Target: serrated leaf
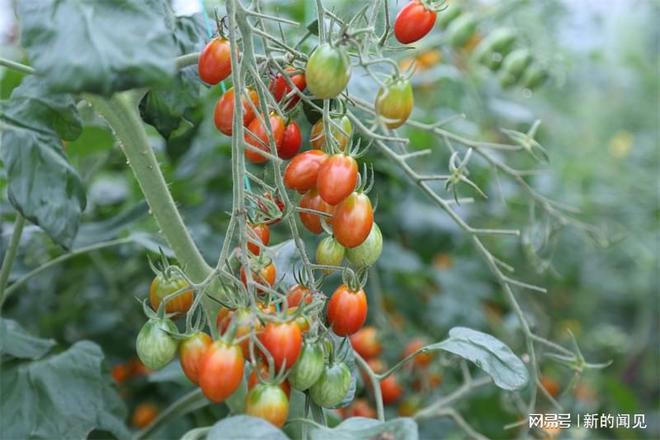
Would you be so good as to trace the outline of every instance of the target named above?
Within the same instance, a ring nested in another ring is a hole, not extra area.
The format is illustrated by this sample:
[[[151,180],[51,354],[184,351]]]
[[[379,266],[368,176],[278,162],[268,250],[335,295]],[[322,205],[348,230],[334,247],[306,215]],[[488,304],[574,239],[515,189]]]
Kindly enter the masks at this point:
[[[490,335],[464,327],[453,327],[449,333],[449,338],[444,341],[426,346],[430,350],[444,350],[457,355],[474,363],[491,377],[496,385],[503,389],[512,391],[522,388],[528,383],[529,377],[528,371],[524,363],[511,351],[509,347],[498,339]]]
[[[233,440],[237,439],[246,440],[288,440],[288,437],[280,430],[268,422],[260,418],[244,415],[226,418],[213,425],[207,436],[207,440]]]
[[[22,327],[16,321],[0,318],[0,354],[4,356],[10,356],[22,359],[39,359],[48,353],[56,343],[53,339],[44,339],[35,337],[31,335]]]
[[[370,418],[354,417],[345,420],[334,428],[313,428],[309,437],[312,440],[348,440],[379,439],[418,440],[418,430],[416,422],[411,418],[398,418],[383,422]]]

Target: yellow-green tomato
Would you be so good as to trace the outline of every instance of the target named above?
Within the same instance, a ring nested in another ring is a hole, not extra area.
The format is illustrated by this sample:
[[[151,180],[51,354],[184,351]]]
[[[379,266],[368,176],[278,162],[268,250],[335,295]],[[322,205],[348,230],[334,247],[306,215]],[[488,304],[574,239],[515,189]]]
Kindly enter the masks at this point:
[[[393,129],[397,128],[404,124],[412,112],[414,101],[412,86],[409,80],[401,77],[395,77],[390,79],[381,86],[377,94],[375,104],[376,112],[387,127]]]
[[[324,43],[317,47],[309,58],[307,64],[305,72],[305,78],[307,82],[307,87],[316,98],[325,99],[333,98],[339,95],[346,87],[350,78],[351,72],[351,67],[350,60],[343,48]]]
[[[246,397],[246,402],[245,413],[252,416],[261,418],[269,422],[277,427],[282,427],[288,418],[289,406],[288,398],[280,386],[268,384],[259,384],[249,391]]]
[[[383,241],[381,232],[377,224],[374,222],[372,229],[364,242],[360,245],[356,247],[347,249],[346,253],[346,257],[353,266],[360,268],[370,266],[376,263],[382,252]]]
[[[332,266],[340,266],[343,260],[346,250],[343,246],[336,241],[333,236],[328,236],[319,243],[316,250],[316,260],[317,264]],[[323,273],[330,273],[333,271],[329,269],[323,269]]]

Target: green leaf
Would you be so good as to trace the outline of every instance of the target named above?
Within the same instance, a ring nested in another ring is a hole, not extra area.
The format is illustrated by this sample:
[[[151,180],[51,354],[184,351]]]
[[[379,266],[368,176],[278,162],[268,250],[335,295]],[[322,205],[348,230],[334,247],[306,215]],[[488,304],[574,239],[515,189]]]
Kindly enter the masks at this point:
[[[121,235],[122,232],[129,230],[129,226],[133,225],[147,216],[148,212],[148,204],[144,201],[142,201],[108,219],[96,222],[86,223],[82,225],[74,243],[74,248],[79,248],[114,239]]]
[[[527,368],[521,360],[502,342],[491,335],[463,327],[454,327],[449,332],[449,338],[444,341],[427,346],[428,351],[441,350],[453,353],[474,363],[491,377],[496,385],[503,389],[512,391],[522,388],[528,383],[529,377]]]
[[[48,353],[56,343],[53,339],[44,339],[35,337],[31,335],[15,321],[0,318],[0,354],[23,359],[39,359]]]
[[[123,422],[126,415],[126,410],[110,381],[108,371],[102,367],[103,353],[97,345],[86,340],[77,343],[64,352],[41,360],[19,364],[11,367],[3,366],[3,373],[0,377],[0,385],[4,395],[0,402],[0,424],[3,428],[3,438],[86,438],[92,430],[108,431],[118,438],[129,438],[129,433]]]
[[[236,439],[247,440],[288,440],[288,438],[282,431],[263,419],[250,416],[241,415],[224,419],[215,424],[208,433],[207,440],[232,440]]]
[[[175,74],[176,44],[166,23],[173,18],[162,15],[169,10],[159,6],[156,1],[121,0],[109,1],[87,0],[24,0],[17,3],[17,13],[21,26],[21,40],[30,61],[40,79],[57,91],[78,92],[84,91],[98,93],[108,96],[117,91],[158,84]]]
[[[306,27],[307,30],[313,35],[318,36],[319,34],[319,28],[318,19],[316,19],[308,24]]]
[[[320,427],[322,428],[313,428],[309,437],[312,440],[344,440],[381,439],[414,440],[418,439],[418,430],[417,425],[413,419],[409,418],[398,418],[383,422],[374,419],[358,417],[354,417],[345,420],[334,428]]]

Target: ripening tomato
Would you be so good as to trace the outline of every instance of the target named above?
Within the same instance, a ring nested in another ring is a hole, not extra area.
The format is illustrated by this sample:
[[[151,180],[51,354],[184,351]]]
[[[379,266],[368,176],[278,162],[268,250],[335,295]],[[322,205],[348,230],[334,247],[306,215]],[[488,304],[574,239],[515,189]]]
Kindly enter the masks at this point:
[[[316,255],[316,263],[321,265],[334,266],[340,266],[344,258],[345,252],[345,248],[338,243],[331,235],[322,240],[317,247],[315,257]],[[331,273],[332,269],[323,269],[323,273]]]
[[[406,122],[412,112],[414,101],[412,85],[409,80],[402,77],[392,78],[386,82],[380,87],[375,100],[375,109],[377,114],[385,125],[391,129],[398,128]]]
[[[257,241],[261,243],[266,246],[270,243],[270,230],[267,224],[262,223],[260,224],[255,224],[249,225],[248,230],[249,238],[252,240]],[[250,241],[247,244],[248,251],[257,256],[261,254],[261,248],[256,244]]]
[[[208,348],[200,361],[199,376],[199,385],[204,395],[210,400],[215,403],[220,403],[236,391],[240,385],[243,377],[244,369],[244,358],[241,348],[237,345],[233,344],[229,344],[221,340],[216,340]]]
[[[182,369],[184,373],[193,384],[198,384],[199,369],[199,365],[204,354],[212,342],[211,336],[203,332],[196,332],[181,342],[179,346],[179,358]]]
[[[376,328],[372,326],[367,326],[350,336],[351,345],[358,354],[365,359],[373,358],[379,355],[382,349],[378,336],[378,332]]]
[[[339,118],[331,118],[331,123],[329,128],[329,132],[333,141],[333,145],[341,151],[345,151],[347,145],[353,133],[353,128],[349,118],[346,115]],[[326,145],[325,133],[323,119],[319,119],[312,127],[310,134],[310,142],[313,148],[328,151],[333,151],[331,145]]]
[[[358,165],[356,160],[349,155],[341,153],[328,157],[321,165],[318,172],[317,181],[317,188],[322,199],[329,204],[333,206],[338,204],[349,196],[354,190],[358,180]]]
[[[233,132],[233,126],[234,98],[235,92],[233,87],[225,92],[216,105],[214,115],[214,121],[217,128],[220,132],[230,137]],[[257,93],[252,89],[246,89],[246,93],[241,98],[243,113],[243,125],[246,126],[250,124],[256,116],[252,107],[249,103],[248,98],[254,105],[256,109],[259,104],[259,99]]]
[[[244,138],[245,142],[267,153],[271,152],[268,133],[266,125],[256,116],[248,126]],[[278,114],[273,113],[269,116],[270,126],[277,151],[281,148],[285,130],[285,122]],[[245,147],[245,155],[247,159],[256,164],[264,163],[269,159],[260,153]]]
[[[351,290],[346,284],[341,284],[334,292],[327,304],[327,318],[334,332],[339,336],[348,336],[357,332],[363,325],[366,319],[367,313],[367,300],[366,295],[363,289],[355,291]]]
[[[267,201],[259,199],[257,203],[259,210],[263,212],[267,218],[263,220],[265,224],[272,225],[276,224],[280,222],[285,211],[285,205],[279,194],[274,194],[270,192],[267,192],[262,195]]]
[[[402,358],[406,357],[425,346],[426,344],[424,340],[420,338],[414,338],[407,343],[404,349],[403,353]],[[424,368],[428,366],[432,361],[433,359],[433,354],[429,352],[424,352],[417,355],[414,360],[415,365]]]
[[[351,72],[351,65],[350,60],[343,48],[330,45],[329,43],[324,43],[317,47],[310,56],[306,65],[305,76],[308,88],[316,98],[323,99],[333,98],[339,95],[346,87],[350,78]]]
[[[347,260],[354,266],[358,268],[363,268],[373,265],[380,257],[382,250],[383,243],[382,234],[378,225],[374,222],[371,230],[365,241],[357,247],[347,249],[346,256]]]
[[[321,376],[325,368],[324,361],[324,355],[322,345],[317,342],[313,342],[305,341],[302,348],[300,355],[297,361],[293,366],[289,374],[288,379],[291,385],[297,390],[304,391],[311,387]]]
[[[326,366],[321,376],[311,387],[309,393],[312,399],[317,405],[328,408],[333,407],[341,403],[346,396],[350,388],[352,380],[351,373],[347,365],[343,362],[336,362]]]
[[[269,86],[269,90],[277,102],[279,102],[287,96],[293,90],[281,73],[279,73],[271,79]],[[305,73],[293,67],[288,67],[284,69],[286,74],[298,91],[303,91],[306,87]],[[300,98],[297,94],[293,94],[285,108],[285,110],[290,110],[297,104]]]
[[[546,391],[553,397],[558,397],[560,390],[560,385],[556,380],[549,376],[545,375],[541,375],[540,380],[541,384]]]
[[[419,0],[412,0],[402,8],[397,15],[394,24],[394,33],[397,40],[403,44],[409,44],[417,41],[429,33],[433,27],[437,16],[436,12],[428,8]]]
[[[295,156],[288,164],[284,173],[284,183],[287,188],[296,190],[301,194],[316,186],[317,181],[318,171],[322,164],[327,158],[327,154],[320,150],[309,150]]]
[[[288,160],[295,156],[299,151],[302,146],[302,136],[300,128],[297,122],[291,121],[286,126],[281,143],[278,146],[277,152],[280,159]]]
[[[398,408],[398,415],[402,417],[413,417],[417,412],[421,406],[421,402],[419,397],[414,396],[407,399],[402,402],[401,403]]]
[[[252,277],[253,281],[265,286],[274,286],[276,279],[276,270],[275,266],[272,261],[266,264],[259,264],[259,267],[252,270]],[[243,283],[247,288],[247,278],[245,272],[243,268],[241,268],[240,273],[240,278]],[[261,289],[257,289],[258,294],[262,292]]]
[[[250,390],[260,383],[259,377],[265,378],[269,378],[269,370],[268,365],[264,362],[258,362],[258,366],[260,377],[257,373],[257,369],[253,369],[248,379],[248,390]],[[290,396],[290,390],[291,388],[288,380],[285,380],[279,384],[279,386],[285,394],[288,399]]]
[[[360,417],[371,418],[375,419],[377,416],[376,410],[371,406],[369,402],[365,399],[360,398],[353,401],[353,403],[346,409],[344,418],[356,417]]]
[[[169,334],[178,332],[176,325],[170,319],[164,318],[153,318],[146,322],[138,334],[136,342],[136,349],[139,359],[149,368],[155,370],[159,369],[165,366],[175,357],[178,345],[176,340]]]
[[[245,414],[252,416],[262,418],[277,427],[282,427],[288,418],[289,404],[287,396],[281,388],[275,385],[265,384],[259,384],[249,391],[246,397]]]
[[[217,37],[208,42],[200,54],[198,64],[198,71],[201,80],[209,84],[215,85],[227,78],[231,72],[231,55],[230,44],[228,40],[221,37]]]
[[[326,222],[331,225],[333,224],[332,216],[335,208],[328,204],[321,198],[316,189],[312,189],[303,196],[300,201],[300,207],[328,213],[332,217],[325,217]],[[321,215],[299,211],[299,216],[304,226],[311,232],[315,234],[320,234],[323,230],[321,223]]]
[[[396,376],[392,374],[380,382],[380,386],[383,402],[385,404],[390,404],[395,402],[402,396],[403,392],[403,388],[399,383]]]
[[[248,335],[253,331],[258,334],[262,328],[262,324],[252,312],[249,308],[239,308],[234,311],[224,312],[227,308],[220,309],[216,318],[216,324],[219,332],[222,336],[227,332],[231,323],[235,321],[235,327],[234,340],[242,339],[239,344],[243,353],[244,358],[247,359],[250,357],[249,344],[250,343]]]
[[[296,317],[295,315],[297,311],[298,307],[289,307],[287,310],[287,315],[291,316],[296,324],[300,329],[302,334],[306,333],[310,328],[311,325],[309,320],[304,314],[300,314]]]
[[[367,238],[372,228],[373,222],[373,211],[371,203],[367,195],[363,193],[354,192],[336,206],[333,216],[333,230],[335,238],[340,244],[347,248],[353,248],[363,243]]]
[[[275,368],[279,371],[283,364],[287,366],[284,368],[291,368],[298,358],[302,348],[302,333],[298,325],[293,321],[281,323],[270,322],[266,325],[258,338],[272,356]]]
[[[150,293],[149,297],[151,306],[154,310],[158,310],[162,300],[168,296],[177,292],[181,292],[177,295],[169,299],[165,307],[165,313],[185,314],[190,308],[193,302],[193,291],[190,289],[185,289],[190,286],[185,279],[179,275],[175,274],[167,274],[160,272],[153,280],[150,286]]]
[[[302,301],[306,304],[310,304],[313,299],[313,295],[310,289],[300,284],[295,284],[297,285],[292,286],[287,293],[287,303],[289,308],[301,306],[300,305]]]
[[[111,375],[117,384],[121,384],[131,378],[132,374],[131,368],[128,363],[119,363],[112,366]]]
[[[135,428],[142,429],[146,427],[152,423],[157,417],[159,412],[158,408],[154,405],[150,403],[141,403],[136,406],[131,418],[131,423]]]

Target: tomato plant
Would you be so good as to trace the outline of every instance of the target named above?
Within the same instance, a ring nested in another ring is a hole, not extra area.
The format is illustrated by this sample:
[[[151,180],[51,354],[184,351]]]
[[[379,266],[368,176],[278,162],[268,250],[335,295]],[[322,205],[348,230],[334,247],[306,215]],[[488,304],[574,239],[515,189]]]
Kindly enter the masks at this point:
[[[336,240],[343,246],[347,248],[353,248],[358,246],[365,242],[371,230],[374,223],[373,211],[371,202],[366,194],[354,192],[337,205],[333,215],[333,230]]]
[[[284,172],[284,183],[287,188],[294,189],[301,193],[308,191],[316,186],[318,174],[322,163],[327,159],[327,155],[322,150],[309,150],[295,156],[288,164]]]
[[[193,291],[188,288],[189,286],[186,280],[178,274],[167,274],[164,272],[159,272],[150,285],[149,298],[152,308],[156,311],[160,306],[161,302],[166,298],[168,298],[165,308],[166,313],[184,314],[189,310],[193,301]]]
[[[293,67],[290,66],[284,69],[284,74],[280,73],[276,74],[271,80],[269,87],[269,89],[276,101],[280,102],[294,90],[285,79],[285,75],[287,75],[292,84],[296,87],[297,91],[302,92],[306,87],[305,74]],[[289,110],[295,107],[300,98],[297,94],[293,94],[288,100],[288,104],[284,108]]]
[[[334,332],[340,336],[347,336],[356,333],[362,326],[366,320],[367,312],[367,301],[365,292],[361,289],[353,290],[345,284],[341,284],[333,293],[328,303],[328,308],[327,312],[328,320]]]
[[[266,126],[260,118],[256,117],[249,123],[245,137],[245,142],[257,148],[262,151],[270,152],[268,132]],[[272,113],[269,117],[271,132],[277,150],[281,150],[285,132],[285,125],[284,120],[278,115]],[[259,164],[267,161],[268,157],[252,149],[246,148],[245,155],[251,162]]]
[[[188,337],[179,344],[179,358],[182,369],[184,373],[193,384],[198,384],[199,378],[199,372],[201,360],[212,341],[211,337],[207,334],[203,332],[197,332]]]
[[[305,391],[315,384],[324,371],[325,366],[323,349],[321,344],[305,341],[298,359],[291,369],[288,379],[292,387],[301,391]]]
[[[240,347],[234,344],[229,344],[221,340],[216,340],[207,349],[199,364],[199,385],[204,395],[213,402],[218,403],[223,401],[236,391],[240,384],[243,377],[244,367],[244,358]]]
[[[151,319],[144,324],[137,337],[136,346],[136,350],[140,359],[148,368],[155,369],[160,369],[170,362],[176,355],[178,344],[171,334],[177,331],[175,324],[170,319]]]
[[[305,76],[309,90],[316,97],[322,99],[333,98],[340,94],[346,87],[351,75],[351,63],[344,49],[343,48],[324,43],[315,49],[308,59],[305,71]]]
[[[230,47],[228,40],[222,37],[217,37],[208,42],[202,51],[199,58],[198,65],[198,72],[201,80],[209,84],[215,85],[227,78],[231,72]]]
[[[235,92],[234,88],[229,88],[218,101],[215,108],[214,121],[217,128],[220,132],[230,137],[233,132],[233,123]],[[256,108],[259,99],[257,93],[252,89],[247,89],[245,93],[241,95],[243,121],[243,125],[248,126],[255,118],[255,114],[253,109],[249,102],[250,100]]]
[[[330,408],[340,404],[348,392],[351,382],[351,374],[347,365],[343,361],[326,365],[320,377],[310,388],[310,395],[314,403],[322,407]]]
[[[283,426],[287,419],[289,410],[289,403],[286,395],[279,386],[265,384],[259,384],[249,391],[246,400],[246,406],[245,410],[246,414],[262,418],[279,427]]]
[[[300,354],[302,347],[302,333],[299,326],[293,321],[281,323],[267,323],[259,337],[259,339],[272,358],[275,368],[279,370],[281,367],[290,368],[294,365]]]

